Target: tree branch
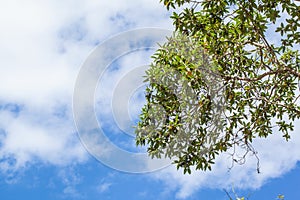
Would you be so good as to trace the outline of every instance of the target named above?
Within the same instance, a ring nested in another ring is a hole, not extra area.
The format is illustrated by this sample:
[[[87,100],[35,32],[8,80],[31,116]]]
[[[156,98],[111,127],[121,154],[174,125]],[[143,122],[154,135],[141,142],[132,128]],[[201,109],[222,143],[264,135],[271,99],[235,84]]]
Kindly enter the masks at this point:
[[[258,81],[264,78],[264,77],[276,74],[282,73],[286,73],[288,72],[294,75],[299,78],[300,78],[300,73],[297,72],[289,68],[283,68],[285,69],[280,69],[272,71],[266,72],[262,74],[255,78],[240,77],[234,76],[224,76],[222,77],[226,79],[227,80],[232,80],[230,79],[237,80],[238,80],[250,82]]]

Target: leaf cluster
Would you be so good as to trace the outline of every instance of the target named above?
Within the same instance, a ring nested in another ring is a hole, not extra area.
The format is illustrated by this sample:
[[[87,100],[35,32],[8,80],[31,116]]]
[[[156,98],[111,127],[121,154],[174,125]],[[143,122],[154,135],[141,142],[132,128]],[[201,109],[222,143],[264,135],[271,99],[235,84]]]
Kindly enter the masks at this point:
[[[151,156],[159,158],[163,155],[173,159],[178,168],[183,168],[185,173],[191,173],[191,165],[201,170],[210,170],[217,155],[225,151],[231,154],[233,162],[243,163],[248,153],[257,154],[252,146],[253,139],[259,137],[267,137],[277,129],[286,140],[290,139],[290,133],[294,128],[294,121],[300,118],[300,113],[298,84],[300,76],[300,59],[297,47],[300,39],[299,30],[300,7],[290,0],[221,0],[217,1],[207,0],[200,1],[178,0],[162,0],[167,9],[179,7],[186,4],[191,6],[178,13],[174,12],[172,16],[175,28],[174,34],[153,56],[154,60],[150,68],[147,72],[146,80],[149,84],[146,93],[147,103],[143,109],[139,124],[136,130],[136,141],[138,145],[148,145],[148,152]],[[275,42],[266,34],[272,27],[276,32],[271,34],[278,34],[279,41]],[[237,156],[236,149],[244,149],[244,154]]]

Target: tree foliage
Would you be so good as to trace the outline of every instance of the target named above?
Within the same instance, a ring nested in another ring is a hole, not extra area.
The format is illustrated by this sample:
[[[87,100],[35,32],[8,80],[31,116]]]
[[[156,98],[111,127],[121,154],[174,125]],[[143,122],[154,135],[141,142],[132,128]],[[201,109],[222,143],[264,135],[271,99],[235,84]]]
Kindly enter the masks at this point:
[[[290,0],[204,0],[200,1],[186,0],[161,0],[168,10],[184,6],[185,8],[173,13],[172,17],[175,28],[174,34],[166,43],[161,46],[153,56],[153,62],[146,74],[146,80],[149,84],[146,90],[146,97],[147,103],[144,107],[136,131],[136,145],[147,145],[149,155],[159,158],[165,156],[173,159],[178,168],[183,168],[185,173],[191,173],[191,167],[202,170],[210,169],[215,160],[216,156],[222,152],[228,152],[232,157],[233,162],[243,163],[248,152],[256,155],[255,149],[251,145],[254,138],[266,137],[278,130],[286,140],[290,139],[290,133],[294,127],[294,121],[300,118],[299,93],[298,84],[300,76],[300,59],[298,50],[300,42],[300,6]],[[236,154],[238,148],[243,150],[243,154]]]

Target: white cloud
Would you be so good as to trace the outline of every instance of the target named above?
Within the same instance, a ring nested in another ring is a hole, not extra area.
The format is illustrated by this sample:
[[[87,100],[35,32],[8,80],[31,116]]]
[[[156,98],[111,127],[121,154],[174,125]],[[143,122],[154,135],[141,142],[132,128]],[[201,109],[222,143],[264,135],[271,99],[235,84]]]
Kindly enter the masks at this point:
[[[3,171],[16,170],[39,161],[56,165],[65,165],[75,162],[84,162],[87,158],[87,154],[77,137],[71,113],[72,95],[75,81],[81,65],[96,44],[101,42],[112,35],[131,28],[155,26],[169,28],[171,24],[162,5],[149,0],[107,1],[85,1],[81,0],[71,1],[42,1],[30,0],[25,2],[13,0],[1,2],[0,15],[0,52],[1,56],[0,67],[0,105],[15,104],[20,107],[19,111],[10,110],[1,105],[0,112],[1,143],[0,150],[0,167]]]
[[[0,151],[0,156],[5,157],[10,156],[14,158],[16,162],[11,167],[16,168],[25,167],[27,162],[35,161],[37,159],[43,162],[58,165],[64,165],[76,160],[78,162],[83,162],[86,158],[86,152],[78,141],[76,141],[76,134],[73,129],[72,122],[63,118],[52,116],[55,114],[33,113],[32,110],[28,111],[25,110],[16,116],[12,113],[3,111],[0,114],[0,124],[6,133],[1,141],[2,145]]]

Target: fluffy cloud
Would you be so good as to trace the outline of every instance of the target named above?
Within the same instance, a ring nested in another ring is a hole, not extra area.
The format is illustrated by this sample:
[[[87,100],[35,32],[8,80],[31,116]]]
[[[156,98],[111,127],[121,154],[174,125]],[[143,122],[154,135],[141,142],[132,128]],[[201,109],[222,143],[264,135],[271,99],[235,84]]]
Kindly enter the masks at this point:
[[[64,165],[74,162],[82,162],[87,159],[87,154],[77,137],[72,115],[72,96],[74,85],[80,66],[93,48],[111,35],[131,28],[152,26],[163,27],[170,23],[163,6],[150,0],[136,1],[132,0],[126,1],[85,1],[81,0],[71,1],[38,1],[32,0],[24,2],[13,0],[2,2],[0,10],[0,48],[1,59],[0,78],[1,82],[0,89],[0,140],[0,167],[3,171],[16,170],[36,161],[40,161],[56,165]]]

